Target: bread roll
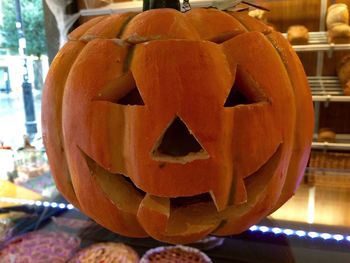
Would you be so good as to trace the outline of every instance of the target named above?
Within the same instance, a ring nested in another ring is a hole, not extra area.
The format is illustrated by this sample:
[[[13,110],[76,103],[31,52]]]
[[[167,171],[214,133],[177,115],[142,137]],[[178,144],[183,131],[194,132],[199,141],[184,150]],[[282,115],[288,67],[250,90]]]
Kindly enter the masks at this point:
[[[318,133],[318,142],[327,142],[334,143],[336,140],[336,133],[332,130],[329,128],[321,128]]]
[[[347,5],[343,3],[338,3],[330,6],[327,11],[327,15],[326,19],[327,29],[331,29],[333,26],[333,25],[338,23],[347,24],[349,23],[349,13]]]
[[[293,25],[288,28],[287,34],[287,38],[290,43],[294,45],[307,44],[309,39],[309,34],[308,30],[305,26],[301,25]]]
[[[267,12],[263,10],[259,9],[255,9],[248,12],[249,17],[250,16],[262,21],[262,22],[267,23]]]
[[[342,44],[350,43],[350,27],[348,24],[338,23],[336,24],[334,24],[331,29],[328,30],[328,41],[329,43]]]
[[[347,83],[350,79],[350,54],[348,54],[343,57],[337,65],[337,73],[339,80],[340,83],[343,84]]]
[[[350,79],[343,87],[343,91],[344,95],[349,96],[350,96]]]

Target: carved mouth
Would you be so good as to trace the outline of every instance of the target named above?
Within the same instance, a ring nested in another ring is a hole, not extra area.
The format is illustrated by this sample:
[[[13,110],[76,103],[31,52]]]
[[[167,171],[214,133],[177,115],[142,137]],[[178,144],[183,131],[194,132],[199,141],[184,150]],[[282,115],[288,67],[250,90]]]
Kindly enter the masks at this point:
[[[95,179],[100,188],[111,201],[117,205],[120,201],[115,199],[126,200],[132,196],[136,196],[142,199],[146,194],[145,192],[136,186],[130,178],[124,175],[118,173],[114,174],[109,172],[101,166],[84,152],[84,151],[80,149],[81,152],[84,157],[89,168],[91,176]],[[172,208],[181,207],[190,205],[195,203],[202,202],[213,202],[213,201],[209,193],[202,194],[186,197],[169,198]],[[120,186],[127,190],[124,192],[129,196],[120,196],[125,193],[120,193]],[[116,194],[117,191],[120,194]]]
[[[125,175],[116,173],[116,174],[111,173],[102,167],[82,150],[79,148],[89,168],[91,175],[107,198],[119,208],[128,206],[127,211],[132,207],[132,212],[136,214],[140,204],[147,194],[147,193],[137,187],[131,179]],[[280,144],[272,156],[259,168],[260,169],[244,179],[244,184],[247,190],[248,195],[249,197],[249,193],[258,192],[257,188],[261,188],[268,183],[273,173],[263,173],[261,172],[272,164],[276,164],[280,159],[282,144]],[[214,206],[214,202],[210,193],[202,193],[200,194],[191,196],[175,197],[169,197],[171,210],[174,210],[198,204],[209,204]],[[265,174],[263,178],[256,179],[261,174]],[[253,184],[257,179],[260,184]],[[231,191],[235,191],[234,186]]]
[[[81,152],[85,159],[90,170],[90,174],[107,199],[119,210],[133,216],[144,228],[149,233],[161,239],[161,236],[169,238],[175,243],[181,242],[182,235],[192,237],[188,240],[195,240],[203,237],[214,231],[220,231],[221,228],[226,226],[229,219],[250,211],[260,201],[260,196],[264,196],[267,186],[272,179],[280,162],[282,151],[282,144],[279,145],[276,150],[268,160],[258,170],[248,177],[244,178],[244,184],[247,191],[247,202],[227,207],[223,211],[218,211],[210,194],[206,193],[187,197],[179,197],[173,198],[152,196],[138,188],[131,179],[121,174],[113,174],[107,171],[81,150]],[[156,214],[160,221],[156,223],[157,227],[155,227],[154,222],[149,220]],[[233,184],[232,189],[236,188]],[[248,222],[241,222],[244,224]]]

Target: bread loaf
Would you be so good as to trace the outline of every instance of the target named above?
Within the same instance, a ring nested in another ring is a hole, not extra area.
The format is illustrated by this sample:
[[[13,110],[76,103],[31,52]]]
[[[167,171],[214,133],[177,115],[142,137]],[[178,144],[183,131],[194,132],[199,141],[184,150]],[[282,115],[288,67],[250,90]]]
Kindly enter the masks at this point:
[[[347,83],[350,79],[350,54],[348,54],[343,57],[337,65],[337,73],[339,80],[340,83],[343,84]]]
[[[348,24],[349,22],[349,13],[347,5],[342,3],[338,3],[330,6],[327,11],[327,15],[326,20],[327,28],[328,30],[332,28],[333,26],[334,25],[340,23],[344,24]]]
[[[347,81],[345,85],[343,87],[343,91],[344,95],[349,96],[350,96],[350,80],[348,81]]]
[[[334,143],[336,140],[336,133],[332,130],[329,128],[321,128],[318,133],[318,142],[327,142]]]
[[[301,25],[293,25],[288,28],[287,34],[287,38],[290,43],[294,45],[307,44],[309,39],[309,34],[308,30],[305,26]]]
[[[350,43],[350,27],[348,24],[340,23],[335,23],[328,31],[328,41],[329,43],[342,44]]]

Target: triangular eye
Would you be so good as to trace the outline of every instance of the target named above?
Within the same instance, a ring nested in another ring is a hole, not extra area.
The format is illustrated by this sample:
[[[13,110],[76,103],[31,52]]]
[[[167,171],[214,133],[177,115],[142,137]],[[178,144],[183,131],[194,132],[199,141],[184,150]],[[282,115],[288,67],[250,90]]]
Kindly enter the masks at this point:
[[[118,104],[125,105],[145,105],[143,100],[136,86],[134,89],[133,89],[124,96],[117,101],[116,103]]]
[[[260,102],[264,101],[268,101],[263,89],[260,86],[257,81],[255,81],[253,77],[238,64],[236,71],[235,81],[225,102],[223,107],[234,107],[238,105],[246,105]]]
[[[190,162],[197,159],[205,159],[209,158],[208,153],[202,147],[195,137],[191,133],[185,124],[180,118],[176,116],[176,117],[165,131],[156,144],[155,148],[152,152],[153,158],[160,161],[171,162],[185,163]]]
[[[224,105],[224,107],[233,107],[239,105],[244,105],[253,103],[250,99],[245,96],[240,89],[237,82],[236,81],[231,89],[229,94]]]

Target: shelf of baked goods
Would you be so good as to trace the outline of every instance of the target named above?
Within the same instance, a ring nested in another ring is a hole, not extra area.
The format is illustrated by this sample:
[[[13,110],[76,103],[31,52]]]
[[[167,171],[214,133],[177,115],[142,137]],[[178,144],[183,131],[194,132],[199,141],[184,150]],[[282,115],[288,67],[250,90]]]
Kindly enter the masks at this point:
[[[304,45],[293,45],[294,50],[298,52],[315,51],[323,51],[342,50],[350,50],[350,44],[339,44],[329,43],[328,40],[328,33],[326,32],[309,32],[309,37],[308,44]]]
[[[340,83],[338,77],[334,76],[309,76],[308,79],[312,94],[313,101],[318,102],[328,102],[332,101],[337,102],[350,102],[350,96],[344,95],[344,91],[341,84]]]
[[[312,149],[329,150],[340,150],[349,151],[350,149],[350,142],[348,143],[340,143],[320,142],[312,142]]]
[[[326,32],[309,32],[309,35],[308,44],[300,45],[293,45],[293,49],[298,52],[317,51],[326,51],[330,52],[334,50],[350,50],[350,44],[341,44],[329,43],[328,40],[328,33]],[[287,37],[287,34],[282,34],[286,37]]]
[[[312,142],[312,149],[327,150],[334,150],[349,151],[350,149],[350,134],[336,134],[333,132],[326,131],[322,134],[314,134],[314,142]]]
[[[309,37],[307,41],[307,44],[300,44],[296,45],[296,44],[292,45],[294,50],[297,52],[318,51],[326,51],[331,52],[337,50],[350,50],[350,43],[342,44],[329,43],[328,38],[328,32],[323,31],[321,32],[309,32],[308,35]],[[282,35],[287,38],[287,33],[283,33]]]

